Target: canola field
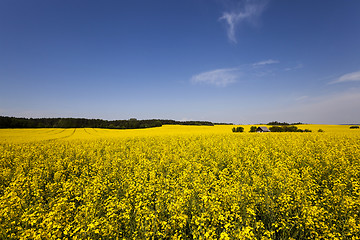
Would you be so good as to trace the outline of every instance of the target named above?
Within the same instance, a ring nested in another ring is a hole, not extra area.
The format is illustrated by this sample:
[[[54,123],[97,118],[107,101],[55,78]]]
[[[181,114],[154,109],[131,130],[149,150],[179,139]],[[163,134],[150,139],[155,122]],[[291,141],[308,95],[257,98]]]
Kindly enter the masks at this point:
[[[245,133],[232,133],[232,126],[164,126],[159,128],[130,130],[88,129],[0,129],[0,239],[360,239],[360,130],[343,126],[305,125],[298,128],[314,130],[309,133],[249,133],[250,126],[244,126]],[[317,132],[321,128],[324,132]]]

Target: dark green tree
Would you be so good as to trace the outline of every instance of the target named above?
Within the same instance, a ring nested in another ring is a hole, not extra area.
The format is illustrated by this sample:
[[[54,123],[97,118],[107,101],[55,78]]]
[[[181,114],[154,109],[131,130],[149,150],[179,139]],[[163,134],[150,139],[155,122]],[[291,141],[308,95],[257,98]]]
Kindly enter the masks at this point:
[[[256,132],[257,127],[256,126],[251,126],[250,129],[249,133],[250,132]]]
[[[232,130],[234,132],[244,132],[244,128],[242,127],[233,127]]]

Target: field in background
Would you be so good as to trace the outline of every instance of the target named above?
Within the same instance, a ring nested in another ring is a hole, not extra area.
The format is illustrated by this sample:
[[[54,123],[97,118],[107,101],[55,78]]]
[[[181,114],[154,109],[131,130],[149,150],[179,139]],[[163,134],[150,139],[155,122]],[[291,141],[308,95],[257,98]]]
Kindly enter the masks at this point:
[[[360,130],[342,126],[320,125],[299,125],[300,129],[311,129],[312,133],[248,133],[250,126],[244,126],[245,133],[232,133],[233,126],[175,126],[167,125],[159,128],[128,130],[90,129],[0,129],[0,239],[46,239],[50,238],[73,239],[251,239],[343,239],[348,238],[359,239],[360,222]],[[317,129],[324,129],[324,133],[318,133]]]
[[[41,128],[35,129],[0,129],[0,143],[19,143],[54,140],[67,140],[82,139],[87,140],[105,138],[120,138],[135,137],[180,135],[213,134],[233,134],[231,128],[240,126],[245,128],[243,134],[249,132],[251,125],[227,125],[205,126],[192,126],[170,125],[163,125],[165,126],[155,128],[141,129],[115,130],[109,129],[87,128],[80,128],[76,129],[72,128],[65,129],[55,128],[49,128],[45,129]],[[356,129],[351,129],[346,125],[295,125],[300,129],[309,129],[316,133],[320,129],[321,129],[328,133],[359,134],[360,130]],[[267,126],[265,125],[256,125],[259,126]]]

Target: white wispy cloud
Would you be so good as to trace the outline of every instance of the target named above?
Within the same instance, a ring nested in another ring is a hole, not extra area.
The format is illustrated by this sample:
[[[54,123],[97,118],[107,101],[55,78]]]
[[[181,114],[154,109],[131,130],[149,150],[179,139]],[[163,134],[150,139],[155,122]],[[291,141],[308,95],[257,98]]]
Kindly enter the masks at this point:
[[[296,66],[292,67],[285,68],[284,71],[290,71],[303,68],[303,64],[301,63],[297,64]]]
[[[298,101],[302,101],[305,100],[309,98],[309,96],[305,95],[298,97],[294,100]]]
[[[192,83],[197,84],[208,84],[217,86],[221,87],[225,87],[229,85],[230,84],[235,83],[239,77],[240,77],[241,73],[239,68],[225,68],[221,69],[218,69],[201,73],[193,76],[191,79]]]
[[[251,64],[255,67],[260,66],[271,64],[273,64],[280,63],[280,61],[271,59],[267,59],[269,60],[266,60]]]
[[[236,29],[238,25],[244,22],[248,22],[253,23],[256,19],[260,17],[266,6],[267,2],[268,1],[262,0],[251,0],[253,1],[245,0],[241,0],[238,9],[229,11],[230,12],[224,12],[222,16],[218,19],[220,20],[224,20],[226,22],[227,26],[227,33],[229,40],[233,42],[233,43],[237,43],[236,34]]]
[[[358,72],[354,72],[343,75],[337,79],[329,83],[330,84],[341,83],[345,82],[349,82],[360,81],[360,71],[356,71]]]
[[[281,62],[277,60],[269,59],[250,64],[245,64],[241,65],[231,68],[221,68],[200,73],[192,76],[190,81],[194,84],[205,84],[214,85],[220,87],[225,87],[233,83],[237,82],[240,78],[245,79],[251,79],[273,75],[274,73],[272,69],[269,65],[280,63]]]

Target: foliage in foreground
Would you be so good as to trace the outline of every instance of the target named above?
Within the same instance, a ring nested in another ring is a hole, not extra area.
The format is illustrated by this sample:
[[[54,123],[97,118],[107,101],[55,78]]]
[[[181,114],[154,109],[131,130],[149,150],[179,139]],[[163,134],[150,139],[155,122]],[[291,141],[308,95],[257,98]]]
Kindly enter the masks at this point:
[[[68,141],[62,140],[18,144],[4,143],[0,145],[0,239],[100,239],[296,239],[319,239],[348,238],[359,239],[360,223],[360,137],[356,135],[326,134],[311,133],[261,134],[245,134],[229,134],[139,137],[116,139],[76,140]]]

